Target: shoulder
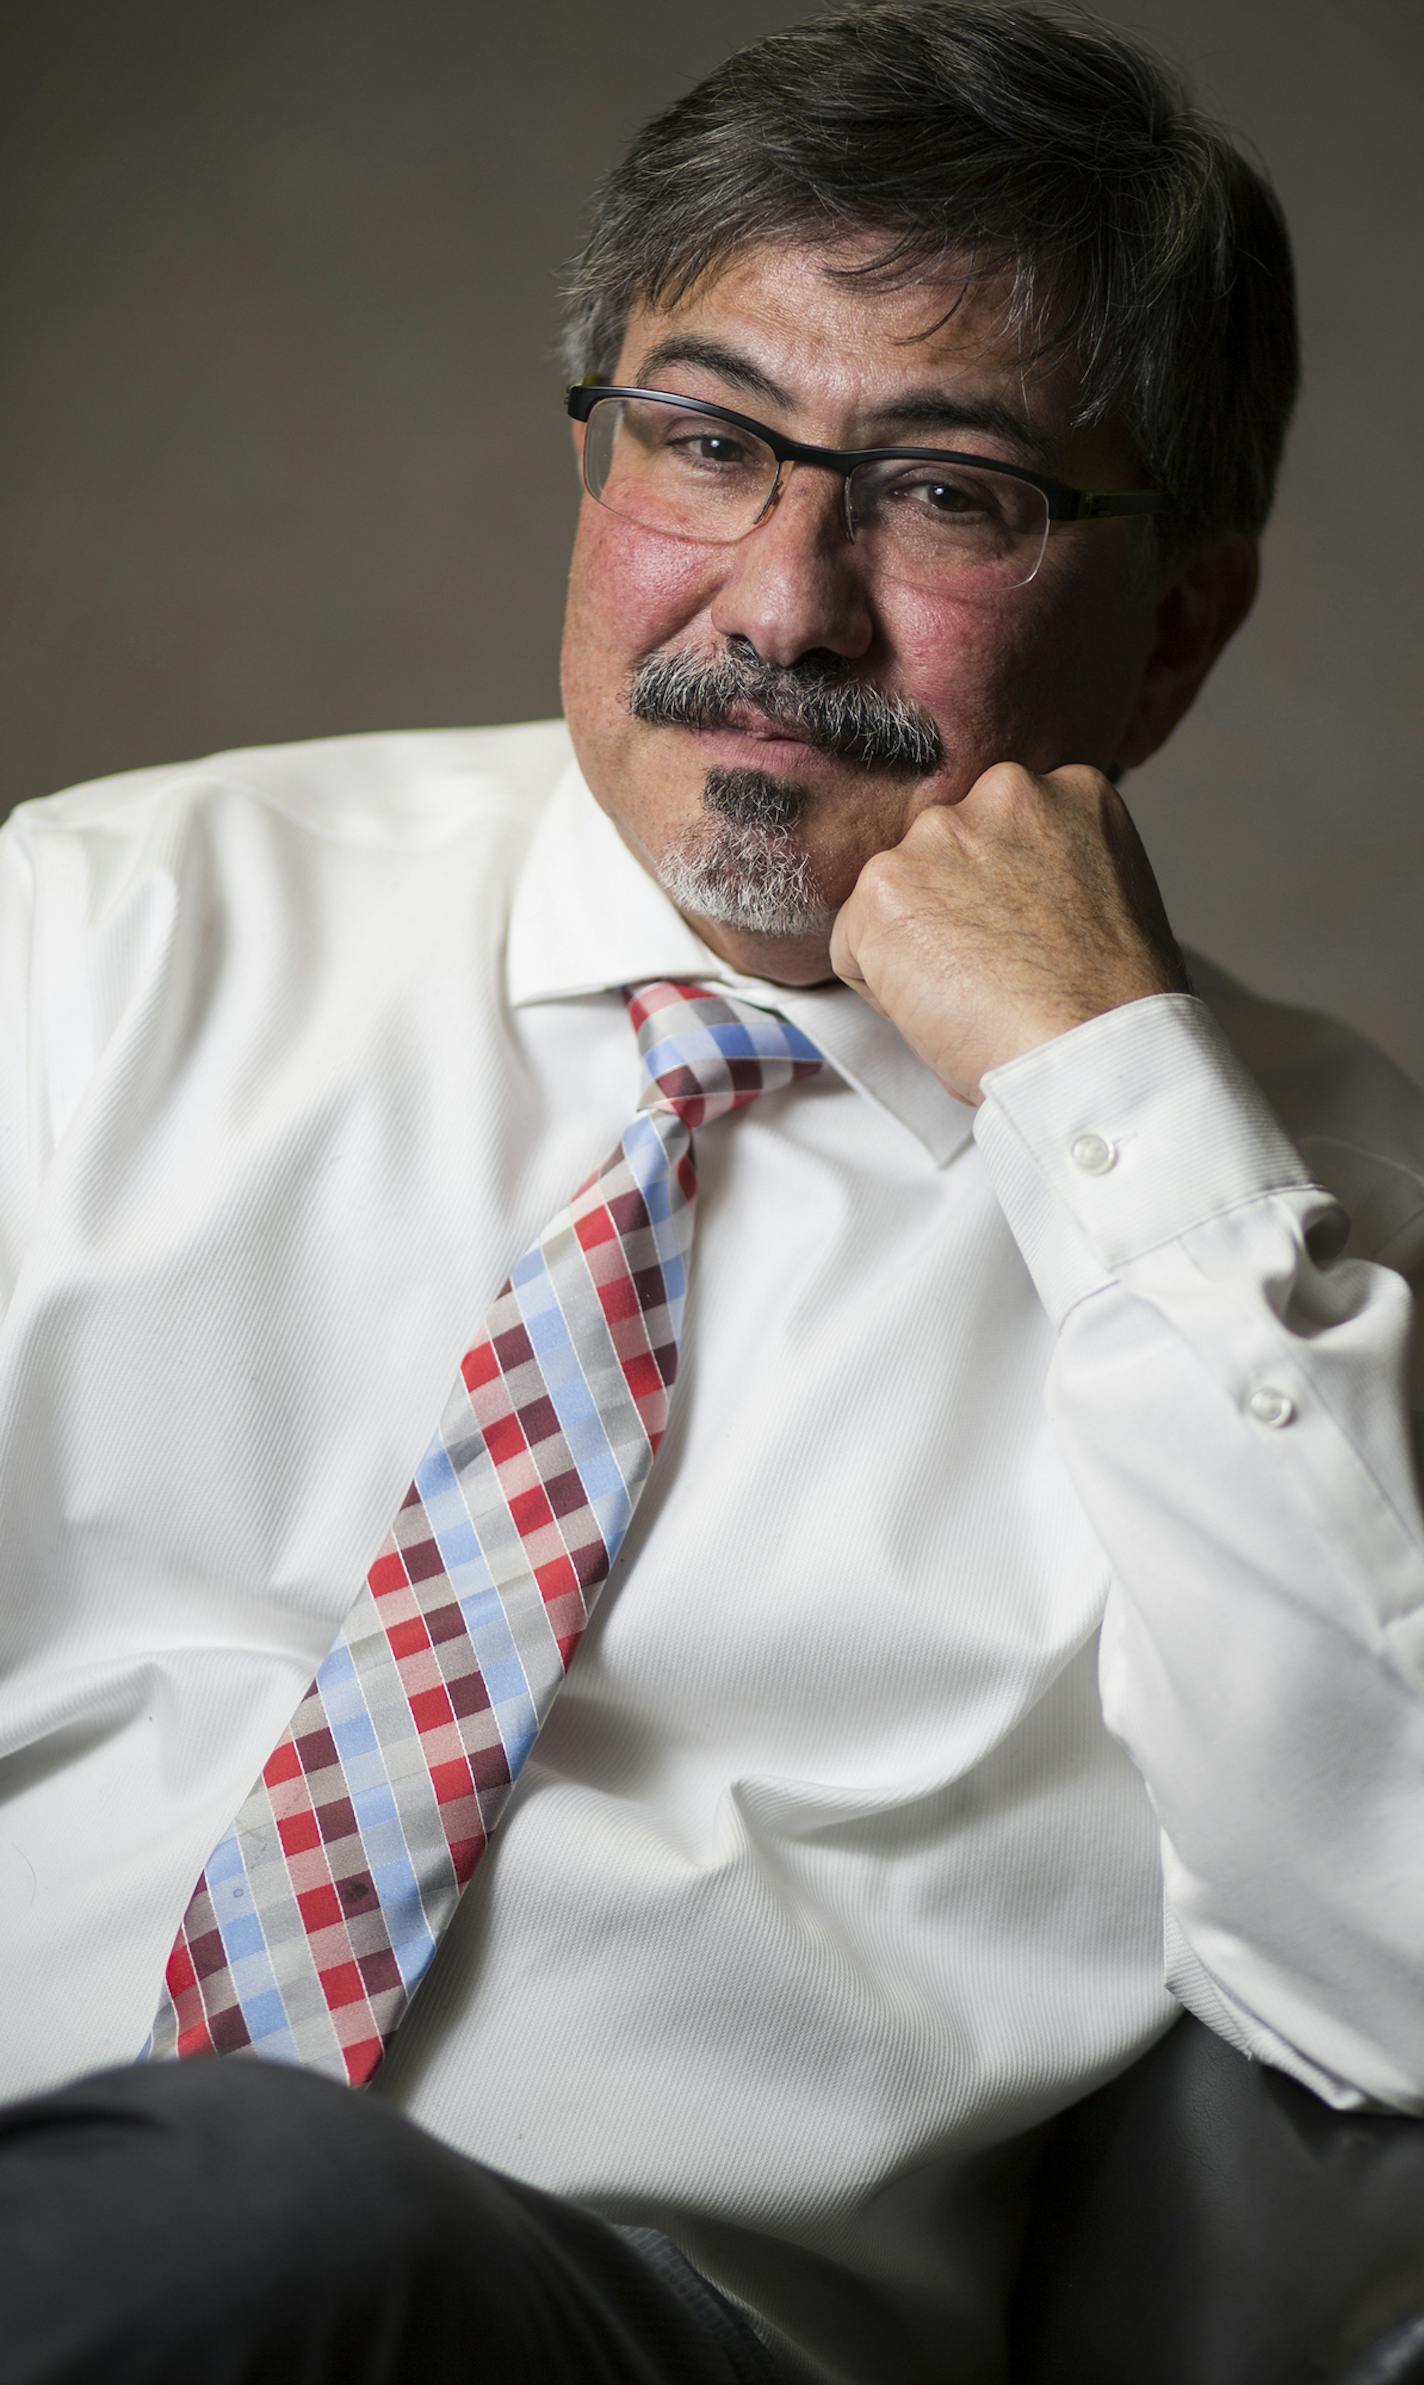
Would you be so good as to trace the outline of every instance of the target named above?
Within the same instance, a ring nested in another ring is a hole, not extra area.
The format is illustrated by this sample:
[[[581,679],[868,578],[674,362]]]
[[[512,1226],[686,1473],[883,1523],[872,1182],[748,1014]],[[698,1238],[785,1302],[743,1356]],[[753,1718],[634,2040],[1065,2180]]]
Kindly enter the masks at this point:
[[[49,849],[89,845],[95,849],[140,847],[162,833],[193,832],[211,817],[264,813],[298,831],[342,844],[378,843],[414,849],[467,833],[473,825],[505,815],[532,823],[570,756],[564,723],[554,720],[493,728],[376,733],[232,750],[189,761],[134,770],[95,780],[18,807],[7,826],[7,837],[40,855]]]
[[[0,1013],[8,1046],[28,1049],[70,1089],[45,1098],[65,1114],[124,1018],[160,1020],[171,1041],[226,1000],[233,1015],[279,1013],[289,1021],[320,1000],[357,999],[379,956],[381,983],[403,983],[419,973],[438,934],[497,953],[522,858],[571,750],[559,721],[504,728],[374,734],[236,751],[107,777],[19,807],[0,833]]]
[[[1191,954],[1188,959],[1195,990],[1211,1010],[1318,1180],[1337,1195],[1354,1217],[1357,1241],[1381,1250],[1424,1212],[1424,1092],[1385,1054],[1360,1033],[1325,1014],[1258,996],[1202,956]]]

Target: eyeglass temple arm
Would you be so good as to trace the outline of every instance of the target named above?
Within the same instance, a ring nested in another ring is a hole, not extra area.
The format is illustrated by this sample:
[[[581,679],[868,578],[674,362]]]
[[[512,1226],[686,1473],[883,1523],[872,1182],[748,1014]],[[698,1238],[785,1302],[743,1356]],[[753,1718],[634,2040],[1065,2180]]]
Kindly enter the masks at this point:
[[[1142,490],[1111,495],[1076,492],[1077,500],[1067,518],[1087,519],[1129,514],[1159,513],[1169,502],[1164,493],[1156,490]]]

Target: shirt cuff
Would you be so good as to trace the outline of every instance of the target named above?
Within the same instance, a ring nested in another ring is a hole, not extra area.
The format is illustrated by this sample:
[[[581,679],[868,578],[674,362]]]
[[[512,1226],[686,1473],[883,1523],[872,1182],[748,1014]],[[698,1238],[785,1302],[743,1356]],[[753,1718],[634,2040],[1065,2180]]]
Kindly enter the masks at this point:
[[[1049,1312],[1057,1322],[1082,1298],[1117,1278],[1135,1259],[1236,1205],[1314,1182],[1304,1162],[1207,1006],[1196,996],[1169,992],[1120,1006],[987,1073],[974,1132],[998,1200]]]

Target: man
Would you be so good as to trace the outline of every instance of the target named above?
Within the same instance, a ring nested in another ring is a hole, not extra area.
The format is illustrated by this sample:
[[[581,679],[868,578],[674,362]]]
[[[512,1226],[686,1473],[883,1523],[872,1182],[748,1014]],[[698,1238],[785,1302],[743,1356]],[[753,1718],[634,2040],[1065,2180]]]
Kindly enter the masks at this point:
[[[10,1777],[7,1996],[11,2140],[28,2344],[79,2246],[103,2293],[24,2374],[178,2374],[172,2271],[195,2275],[206,2371],[321,2374],[461,2376],[474,2352],[523,2374],[921,2380],[1001,2375],[1000,2300],[1025,2132],[1144,2048],[1182,2003],[1332,2101],[1417,2110],[1424,1569],[1403,1389],[1424,1152],[1418,1100],[1355,1041],[1184,966],[1115,781],[1161,745],[1245,613],[1296,374],[1288,248],[1262,183],[1120,36],[986,1],[907,0],[759,42],[645,131],[605,190],[573,284],[570,413],[584,487],[564,642],[567,726],[348,741],[142,773],[22,812],[6,842],[3,1219]],[[229,1883],[256,1883],[303,1776],[328,1781],[309,1853],[351,1844],[375,1764],[405,1793],[409,1753],[338,1749],[342,1635],[365,1570],[435,1662],[429,1568],[515,1564],[503,1507],[448,1535],[513,1436],[513,1521],[580,1579],[548,1587],[570,1673],[521,1768],[504,1722],[510,1624],[460,1742],[518,1779],[411,2003],[349,1915],[382,1868],[330,1873],[321,1920],[355,1950],[328,2002],[232,1997]],[[610,1397],[638,1378],[642,1440],[606,1490],[539,1300],[580,1244],[604,1301]],[[646,1053],[681,1004],[716,1022],[739,1117],[702,1121],[703,1080],[665,1060],[657,1137],[620,1143]],[[250,2036],[291,2058],[319,2022],[364,2099],[244,2060],[157,2067],[46,2095],[79,2073]],[[612,1145],[648,1174],[569,1224],[540,1233]],[[332,1728],[283,1736],[317,1668]],[[695,1163],[699,1222],[680,1348],[681,1244]],[[644,1254],[609,1277],[605,1212]],[[64,2252],[34,2174],[67,2196]],[[457,1369],[455,1423],[423,1458]]]

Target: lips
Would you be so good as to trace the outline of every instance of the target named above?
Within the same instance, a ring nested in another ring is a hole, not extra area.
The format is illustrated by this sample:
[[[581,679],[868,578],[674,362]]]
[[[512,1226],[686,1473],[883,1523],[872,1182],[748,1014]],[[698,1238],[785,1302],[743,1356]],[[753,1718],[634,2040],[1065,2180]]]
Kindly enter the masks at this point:
[[[754,727],[728,722],[698,724],[692,734],[720,752],[722,757],[769,770],[782,766],[800,767],[823,758],[823,749],[787,733],[759,723]]]
[[[696,726],[700,733],[722,733],[748,738],[758,743],[794,745],[800,751],[821,751],[825,750],[795,730],[782,727],[763,716],[735,711],[716,718],[700,721]]]
[[[697,726],[710,730],[725,730],[765,740],[781,740],[792,734],[769,720],[763,715],[751,713],[738,708],[733,708],[719,716],[700,721]]]

